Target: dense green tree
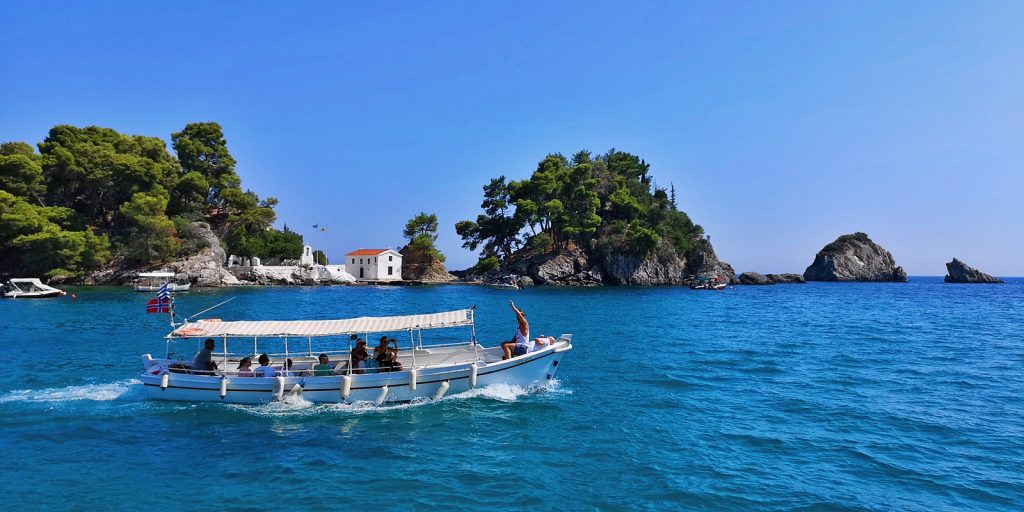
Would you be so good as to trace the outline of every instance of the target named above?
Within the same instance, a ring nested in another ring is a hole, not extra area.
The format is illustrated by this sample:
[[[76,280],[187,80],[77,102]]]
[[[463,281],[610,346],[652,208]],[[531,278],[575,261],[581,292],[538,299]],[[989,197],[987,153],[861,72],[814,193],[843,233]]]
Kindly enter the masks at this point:
[[[319,250],[314,250],[312,255],[314,259],[315,264],[320,265],[329,265],[329,259],[323,251]]]
[[[507,260],[520,246],[519,233],[524,226],[521,218],[513,215],[510,188],[504,177],[492,179],[484,188],[484,200],[481,205],[485,213],[478,216],[476,221],[461,221],[456,224],[456,231],[463,240],[463,246],[473,251],[482,246],[484,255],[498,255]]]
[[[303,248],[303,239],[301,235],[291,230],[286,224],[282,230],[270,229],[266,231],[267,241],[264,253],[257,255],[262,258],[297,259],[301,256]]]
[[[409,262],[428,263],[435,261],[445,262],[446,258],[434,245],[437,238],[438,222],[436,214],[429,214],[425,212],[421,212],[408,221],[402,235],[408,240],[408,244],[401,251]]]
[[[133,195],[131,199],[120,207],[120,212],[124,217],[130,235],[124,246],[124,256],[129,263],[140,264],[167,261],[176,255],[181,243],[173,223],[164,213],[169,199],[167,192],[159,186],[148,192],[140,192]]]
[[[5,191],[0,191],[0,269],[15,270],[26,275],[77,277],[101,265],[110,258],[109,243],[106,237],[95,235],[91,229],[84,226],[71,209],[59,207],[43,207],[34,205]]]
[[[403,232],[403,236],[410,242],[419,236],[424,236],[428,238],[432,241],[436,240],[438,228],[438,220],[436,214],[429,214],[421,212],[408,221]]]
[[[298,258],[302,248],[302,237],[286,228],[281,231],[270,228],[276,218],[274,197],[261,200],[255,193],[243,190],[220,126],[215,123],[193,123],[171,136],[178,159],[168,152],[166,143],[158,138],[122,134],[108,128],[59,125],[52,128],[36,153],[29,144],[14,142],[0,143],[0,191],[8,194],[4,211],[7,218],[0,230],[0,270],[12,269],[50,275],[78,275],[109,260],[111,244],[131,266],[155,263],[190,254],[197,249],[196,244],[181,245],[177,232],[195,221],[207,221],[216,232],[224,234],[229,252],[247,256]],[[92,228],[105,234],[98,237]]]
[[[172,144],[184,173],[196,172],[206,180],[207,186],[206,196],[208,203],[214,206],[220,206],[229,198],[223,197],[223,192],[230,189],[239,189],[241,182],[235,171],[236,162],[227,149],[227,143],[220,125],[215,122],[189,123],[182,131],[172,133]]]
[[[35,153],[29,144],[18,142],[8,142],[0,144],[0,190],[5,190],[18,197],[30,198],[33,202],[42,206],[44,205],[43,199],[46,189],[40,162],[42,157]]]
[[[564,238],[576,240],[584,239],[596,231],[601,223],[601,219],[596,212],[601,203],[594,189],[599,182],[591,176],[591,167],[589,163],[581,163],[573,166],[563,182],[559,199],[563,205],[562,211],[556,218],[555,231],[557,235],[555,239],[557,243]]]
[[[51,129],[47,137],[39,146],[42,157],[41,162],[47,188],[46,204],[71,208],[91,222],[108,228],[113,225],[120,205],[128,201],[135,193],[148,191],[157,186],[167,189],[173,187],[180,173],[180,168],[172,156],[167,152],[165,143],[159,138],[125,135],[108,128],[93,127],[79,128],[60,124]]]
[[[666,240],[680,255],[701,247],[703,230],[677,209],[673,185],[670,192],[653,186],[649,164],[636,155],[613,149],[596,156],[585,150],[577,152],[569,160],[560,154],[550,154],[543,159],[528,179],[505,183],[505,177],[494,178],[484,189],[483,213],[474,221],[462,221],[456,224],[456,231],[463,239],[463,246],[473,250],[482,247],[481,258],[496,257],[500,263],[507,263],[523,237],[523,229],[528,230],[527,245],[531,251],[542,252],[565,247],[571,241],[586,251],[650,253]]]

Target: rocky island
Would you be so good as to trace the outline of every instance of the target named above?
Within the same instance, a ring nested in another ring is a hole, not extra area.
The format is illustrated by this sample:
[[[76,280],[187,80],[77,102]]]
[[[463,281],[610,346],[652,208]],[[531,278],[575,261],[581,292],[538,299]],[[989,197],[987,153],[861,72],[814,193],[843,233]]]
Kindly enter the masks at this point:
[[[879,282],[905,282],[909,279],[903,268],[897,265],[889,252],[871,240],[865,233],[858,232],[841,236],[818,252],[812,264],[805,270],[803,277],[808,281],[856,281]]]
[[[950,262],[946,263],[947,274],[943,280],[947,283],[1003,283],[1004,281],[978,270],[955,258]]]
[[[551,154],[541,160],[530,178],[509,181],[502,175],[483,187],[482,215],[456,224],[456,230],[469,250],[481,249],[479,263],[466,271],[467,279],[494,283],[510,275],[522,276],[522,284],[570,286],[629,285],[678,285],[691,283],[697,276],[716,277],[727,282],[737,281],[732,267],[718,259],[702,227],[692,222],[689,216],[678,208],[674,186],[663,188],[655,186],[648,164],[636,155],[613,149],[599,156],[581,150],[569,158],[559,154]]]

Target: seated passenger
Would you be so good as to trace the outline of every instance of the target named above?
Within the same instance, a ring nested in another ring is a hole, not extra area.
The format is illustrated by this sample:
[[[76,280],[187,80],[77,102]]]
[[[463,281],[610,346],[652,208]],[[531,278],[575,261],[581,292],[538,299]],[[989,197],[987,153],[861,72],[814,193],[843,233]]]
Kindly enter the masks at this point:
[[[204,345],[204,349],[200,350],[195,357],[192,366],[193,371],[197,373],[208,374],[216,370],[217,366],[213,360],[212,351],[215,347],[215,342],[212,338],[207,338]]]
[[[379,345],[374,348],[373,355],[379,364],[382,357],[381,356],[387,352],[389,348],[389,341],[387,336],[382,336],[379,341]]]
[[[253,377],[253,371],[251,367],[251,357],[247,357],[242,358],[239,362],[238,369],[238,377]]]
[[[351,373],[356,374],[361,374],[366,373],[366,362],[369,358],[369,354],[366,348],[366,342],[362,340],[359,340],[355,348],[352,349],[351,354]]]
[[[510,299],[509,303],[515,314],[517,319],[517,328],[511,340],[501,344],[503,355],[503,359],[509,359],[513,357],[527,354],[534,348],[534,344],[529,335],[529,325],[524,312],[517,308]]]
[[[542,335],[534,339],[534,345],[530,352],[539,351],[549,347],[557,341],[554,337]]]
[[[284,377],[292,377],[296,375],[292,370],[293,362],[291,358],[287,358],[284,364],[282,370],[277,374]]]
[[[319,363],[313,367],[313,376],[328,376],[333,375],[334,369],[329,363],[329,358],[324,352],[318,356]]]
[[[254,376],[267,378],[274,377],[277,370],[270,366],[270,360],[267,354],[261,354],[257,360],[261,365],[254,370]]]
[[[374,350],[374,358],[382,372],[400,371],[402,367],[397,358],[398,351],[397,342],[394,338],[390,339],[386,337],[382,337],[378,346]]]

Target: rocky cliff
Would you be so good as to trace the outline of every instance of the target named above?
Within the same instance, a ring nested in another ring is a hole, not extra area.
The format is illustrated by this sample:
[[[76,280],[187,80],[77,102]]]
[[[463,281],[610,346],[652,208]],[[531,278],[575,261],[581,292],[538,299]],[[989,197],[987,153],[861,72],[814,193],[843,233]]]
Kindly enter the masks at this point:
[[[955,258],[950,262],[946,263],[947,273],[945,280],[946,283],[1003,283],[1002,280],[980,271]]]
[[[444,262],[437,258],[413,249],[408,245],[399,251],[403,255],[402,262],[402,279],[408,281],[437,282],[446,282],[455,280],[457,278],[449,273],[446,268]]]
[[[879,245],[875,243],[864,233],[858,232],[841,236],[817,253],[813,263],[805,271],[803,275],[807,281],[845,281],[904,282],[908,281],[906,272],[896,264],[891,254]]]
[[[126,284],[136,278],[139,272],[150,271],[168,271],[176,273],[175,282],[188,282],[199,287],[215,287],[225,285],[238,284],[238,280],[225,268],[227,257],[218,238],[206,222],[193,222],[179,234],[181,238],[183,251],[194,253],[187,258],[165,264],[143,268],[135,268],[125,265],[122,258],[116,258],[109,264],[86,277],[85,284]]]
[[[166,265],[170,270],[180,274],[185,274],[189,282],[200,287],[215,287],[225,285],[238,284],[237,280],[225,267],[227,256],[220,244],[220,240],[213,232],[207,223],[193,221],[181,235],[183,247],[191,247],[197,251],[194,255],[180,261],[176,261]]]
[[[735,274],[730,264],[718,260],[712,248],[696,252],[688,258],[679,257],[667,242],[662,241],[647,257],[622,251],[603,255],[589,255],[580,248],[573,245],[559,251],[533,255],[519,255],[507,269],[509,273],[530,277],[529,282],[540,285],[594,286],[606,285],[631,285],[635,286],[687,284],[698,275],[721,278],[729,282],[736,282]]]

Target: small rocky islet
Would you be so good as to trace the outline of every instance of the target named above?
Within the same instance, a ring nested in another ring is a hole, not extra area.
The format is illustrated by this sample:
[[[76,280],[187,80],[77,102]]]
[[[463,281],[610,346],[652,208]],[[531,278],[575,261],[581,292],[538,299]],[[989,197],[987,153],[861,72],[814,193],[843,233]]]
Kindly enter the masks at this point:
[[[811,265],[804,271],[803,276],[807,281],[848,282],[908,282],[908,277],[903,268],[897,265],[891,253],[873,241],[863,232],[842,235],[819,251]]]
[[[951,262],[946,263],[947,274],[943,280],[947,283],[988,284],[997,284],[1005,282],[1002,280],[973,268],[957,258],[953,258]]]

